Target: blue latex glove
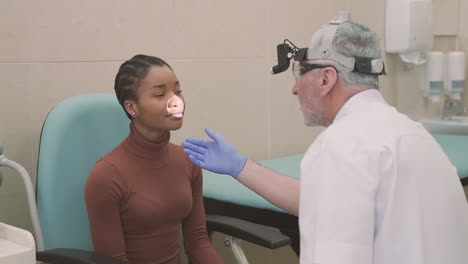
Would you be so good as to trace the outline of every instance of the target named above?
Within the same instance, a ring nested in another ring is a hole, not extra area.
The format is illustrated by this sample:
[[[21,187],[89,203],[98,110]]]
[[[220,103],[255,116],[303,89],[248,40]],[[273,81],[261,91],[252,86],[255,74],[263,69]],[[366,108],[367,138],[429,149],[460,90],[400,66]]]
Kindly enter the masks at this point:
[[[201,168],[217,173],[230,175],[235,178],[236,178],[244,167],[247,160],[247,158],[237,152],[234,148],[225,138],[208,128],[206,128],[205,131],[209,137],[215,141],[191,138],[190,138],[183,142],[184,152],[194,164]]]

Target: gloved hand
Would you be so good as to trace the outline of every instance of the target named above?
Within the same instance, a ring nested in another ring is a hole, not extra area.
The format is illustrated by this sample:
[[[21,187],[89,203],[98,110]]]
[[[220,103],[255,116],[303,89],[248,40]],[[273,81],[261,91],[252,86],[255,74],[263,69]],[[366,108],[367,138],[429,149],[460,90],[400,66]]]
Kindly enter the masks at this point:
[[[217,173],[230,175],[235,178],[236,178],[244,167],[247,160],[247,158],[237,152],[234,148],[225,138],[208,128],[206,128],[205,131],[209,137],[215,141],[191,138],[190,138],[183,142],[184,152],[195,165],[204,169]]]

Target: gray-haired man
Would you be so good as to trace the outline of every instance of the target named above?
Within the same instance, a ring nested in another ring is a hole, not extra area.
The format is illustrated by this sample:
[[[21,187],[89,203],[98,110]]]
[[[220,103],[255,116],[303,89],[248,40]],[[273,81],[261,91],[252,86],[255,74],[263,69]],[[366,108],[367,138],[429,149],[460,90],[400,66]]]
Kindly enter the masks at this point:
[[[292,93],[297,95],[306,125],[318,125],[327,127],[310,146],[301,163],[301,180],[281,175],[261,166],[238,153],[223,137],[209,129],[205,131],[214,140],[188,139],[183,143],[186,153],[194,164],[211,171],[230,175],[275,205],[299,217],[301,240],[301,263],[340,264],[411,264],[468,263],[468,206],[456,170],[432,136],[418,123],[411,120],[386,103],[379,90],[378,76],[385,73],[383,63],[380,59],[381,51],[379,37],[364,26],[351,22],[346,14],[342,14],[316,31],[308,48],[300,49],[294,46],[282,46],[287,51],[279,62],[287,65],[276,72],[284,71],[289,65],[289,59],[294,59],[293,70],[296,80]]]

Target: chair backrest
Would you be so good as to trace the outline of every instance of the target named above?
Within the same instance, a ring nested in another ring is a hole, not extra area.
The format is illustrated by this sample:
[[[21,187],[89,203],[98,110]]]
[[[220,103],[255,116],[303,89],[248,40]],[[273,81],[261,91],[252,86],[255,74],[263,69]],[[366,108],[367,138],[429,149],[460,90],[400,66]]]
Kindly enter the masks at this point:
[[[84,198],[84,186],[87,176],[97,160],[118,145],[129,134],[129,121],[114,94],[87,94],[66,99],[55,106],[48,115],[43,126],[40,142],[37,177],[37,206],[43,234],[45,250],[55,248],[73,248],[87,250],[93,250]]]

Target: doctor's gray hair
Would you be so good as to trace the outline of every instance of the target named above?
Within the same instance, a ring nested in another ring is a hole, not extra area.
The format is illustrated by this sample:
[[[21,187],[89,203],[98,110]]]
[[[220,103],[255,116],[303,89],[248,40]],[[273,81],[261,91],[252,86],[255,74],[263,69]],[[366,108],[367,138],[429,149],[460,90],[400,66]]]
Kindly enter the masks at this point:
[[[359,57],[381,58],[381,51],[380,38],[366,26],[349,21],[346,21],[338,27],[333,40],[332,45],[335,50],[341,54],[350,57],[361,56]],[[367,85],[372,86],[377,89],[379,89],[378,77],[376,75],[366,74],[351,71],[338,62],[333,64],[340,73],[339,75],[343,82],[348,85]],[[324,32],[322,29],[322,37]]]

